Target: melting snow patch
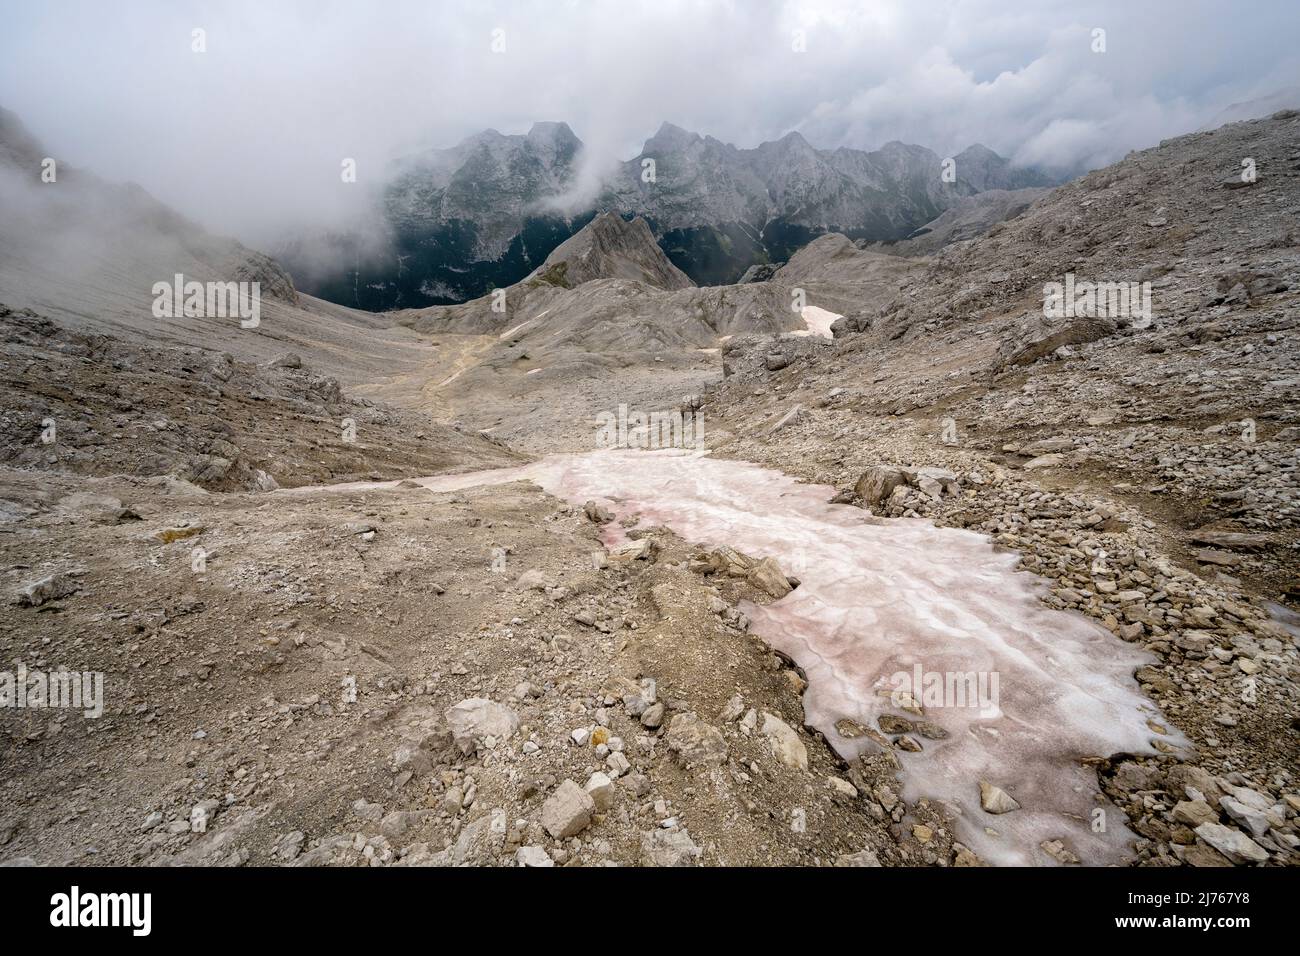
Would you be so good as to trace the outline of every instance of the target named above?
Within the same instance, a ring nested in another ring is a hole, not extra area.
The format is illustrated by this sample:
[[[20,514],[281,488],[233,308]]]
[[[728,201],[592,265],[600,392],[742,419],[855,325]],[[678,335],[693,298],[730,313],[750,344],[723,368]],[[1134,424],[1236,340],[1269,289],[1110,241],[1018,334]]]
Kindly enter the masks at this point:
[[[617,518],[638,514],[645,525],[665,525],[687,540],[709,547],[727,545],[753,555],[773,557],[802,584],[774,604],[743,607],[755,633],[799,663],[807,675],[805,718],[847,760],[880,746],[871,736],[908,737],[920,751],[898,751],[906,800],[939,799],[955,816],[959,839],[992,864],[1051,864],[1058,859],[1041,847],[1057,840],[1084,863],[1098,865],[1124,861],[1131,838],[1123,812],[1105,802],[1084,757],[1155,752],[1148,720],[1161,720],[1157,708],[1140,693],[1132,673],[1151,658],[1082,615],[1050,609],[1040,599],[1047,589],[1043,579],[1016,569],[1017,555],[995,551],[986,536],[917,519],[879,519],[853,507],[826,504],[835,489],[805,483],[749,463],[702,458],[678,451],[642,452],[621,450],[552,457],[516,468],[417,480],[435,492],[527,479],[575,505],[590,499],[608,501]],[[607,546],[626,537],[617,520],[603,526]],[[1165,743],[1188,747],[1182,735],[1172,731]],[[360,483],[336,488],[382,487]]]
[[[786,334],[796,336],[816,336],[828,338],[832,338],[831,324],[843,316],[815,306],[807,306],[801,309],[801,317],[807,326],[807,330],[797,330]]]

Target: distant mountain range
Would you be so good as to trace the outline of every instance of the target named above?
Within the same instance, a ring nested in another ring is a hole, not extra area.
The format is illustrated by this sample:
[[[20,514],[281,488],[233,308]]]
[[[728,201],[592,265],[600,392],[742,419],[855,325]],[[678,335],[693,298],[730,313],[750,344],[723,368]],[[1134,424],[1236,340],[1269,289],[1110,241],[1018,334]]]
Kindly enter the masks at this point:
[[[967,196],[986,191],[1055,185],[1058,181],[1042,170],[1019,167],[978,143],[946,160],[927,148],[892,141],[876,151],[815,149],[797,132],[748,150],[665,123],[627,162],[607,164],[594,182],[583,144],[566,123],[537,123],[523,136],[484,130],[451,148],[427,151],[398,161],[374,202],[386,233],[383,252],[367,252],[361,233],[343,232],[295,239],[275,250],[302,289],[333,301],[366,309],[414,308],[465,301],[520,280],[602,211],[644,218],[670,261],[700,285],[734,283],[751,265],[782,261],[818,235],[834,231],[855,239],[889,241],[905,238]]]

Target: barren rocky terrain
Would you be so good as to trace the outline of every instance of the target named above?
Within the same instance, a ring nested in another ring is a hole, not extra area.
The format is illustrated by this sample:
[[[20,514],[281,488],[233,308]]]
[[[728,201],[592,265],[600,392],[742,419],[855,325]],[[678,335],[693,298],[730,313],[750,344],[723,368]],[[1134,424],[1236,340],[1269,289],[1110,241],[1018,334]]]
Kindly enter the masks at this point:
[[[394,409],[350,402],[301,369],[218,362],[219,378],[202,365],[211,355],[142,350],[58,330],[47,319],[7,313],[7,434],[16,437],[3,470],[7,602],[0,615],[3,656],[33,671],[78,670],[105,674],[103,716],[30,708],[4,712],[5,802],[0,839],[9,862],[72,863],[653,863],[818,863],[881,844],[882,823],[872,814],[836,812],[856,791],[828,749],[798,740],[799,678],[745,628],[735,603],[763,593],[744,581],[709,584],[686,567],[692,550],[665,532],[654,536],[654,560],[609,560],[589,516],[525,484],[432,495],[415,485],[384,491],[274,490],[276,484],[328,483],[499,466],[520,460],[495,444]],[[789,814],[758,810],[800,806],[813,835],[791,844]],[[59,424],[57,440],[45,446],[27,427],[50,417]],[[358,418],[358,440],[345,442],[334,426],[345,412]],[[775,729],[797,756],[778,761],[768,743]]]
[[[981,239],[946,247],[891,301],[840,319],[833,343],[745,341],[723,351],[731,374],[704,398],[714,452],[762,463],[835,487],[879,514],[922,518],[986,533],[1055,585],[1048,603],[1092,616],[1122,639],[1157,655],[1135,676],[1166,716],[1193,740],[1196,755],[1107,761],[1099,772],[1139,833],[1138,860],[1156,865],[1295,861],[1296,747],[1300,740],[1300,704],[1296,692],[1299,474],[1297,292],[1300,287],[1300,113],[1289,112],[1173,140],[1060,188]],[[1152,282],[1151,318],[1046,320],[1042,288],[1069,272],[1081,280]],[[1244,158],[1253,159],[1259,176],[1248,183],[1240,175]]]
[[[1042,582],[1046,607],[1104,627],[1116,647],[1146,656],[1131,683],[1157,709],[1143,753],[1061,753],[1060,760],[1090,776],[1133,834],[1125,862],[1151,866],[1295,865],[1298,855],[1300,705],[1296,688],[1300,241],[1300,115],[1292,111],[1173,140],[1047,193],[1014,218],[919,257],[822,236],[765,281],[703,290],[684,285],[638,226],[607,219],[507,293],[500,313],[491,300],[378,317],[322,305],[285,287],[283,324],[210,327],[189,343],[180,322],[153,323],[134,276],[169,275],[165,242],[142,265],[98,270],[71,311],[40,307],[58,293],[24,261],[0,259],[3,418],[0,439],[0,658],[6,667],[103,673],[103,716],[37,706],[0,710],[0,860],[11,863],[294,865],[981,865],[959,827],[991,829],[1032,809],[1033,779],[966,779],[974,815],[909,788],[909,764],[946,745],[943,712],[916,705],[828,737],[805,726],[810,665],[772,650],[752,621],[800,590],[799,572],[582,501],[567,501],[526,480],[431,490],[409,479],[508,467],[550,452],[594,449],[597,415],[619,408],[699,410],[712,456],[758,463],[825,486],[863,522],[928,522],[977,532]],[[1083,282],[1151,282],[1152,315],[1047,319],[1043,288],[1070,273]],[[1083,849],[1052,839],[1027,849],[1038,864],[1076,865]],[[797,297],[839,316],[831,339],[810,332]],[[94,312],[117,301],[111,323]]]

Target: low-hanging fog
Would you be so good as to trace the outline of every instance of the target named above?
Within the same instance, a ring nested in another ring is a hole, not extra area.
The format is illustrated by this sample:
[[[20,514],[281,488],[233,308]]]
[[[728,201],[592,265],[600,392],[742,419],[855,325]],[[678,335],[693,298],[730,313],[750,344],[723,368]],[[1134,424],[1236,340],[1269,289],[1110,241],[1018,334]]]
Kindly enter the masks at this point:
[[[598,163],[630,158],[664,120],[747,148],[797,129],[816,147],[875,148],[894,138],[926,145],[946,155],[979,141],[1020,162],[1078,170],[1114,161],[1125,152],[1224,118],[1224,110],[1300,84],[1300,5],[1281,0],[1234,8],[1205,0],[1044,0],[1012,13],[999,0],[736,2],[423,2],[139,2],[121,5],[59,0],[35,4],[0,1],[0,98],[62,162],[92,169],[106,179],[134,181],[206,227],[258,244],[355,217],[393,157],[453,143],[484,128],[523,133],[536,120],[566,120]],[[356,159],[359,188],[340,180],[343,159]]]

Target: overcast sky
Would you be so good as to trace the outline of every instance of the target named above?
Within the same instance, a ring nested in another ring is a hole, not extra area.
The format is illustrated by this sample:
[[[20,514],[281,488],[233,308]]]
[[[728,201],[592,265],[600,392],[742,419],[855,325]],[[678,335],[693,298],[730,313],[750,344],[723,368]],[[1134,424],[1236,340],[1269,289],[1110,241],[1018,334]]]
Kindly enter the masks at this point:
[[[977,140],[1021,162],[1095,166],[1208,122],[1226,106],[1300,85],[1299,0],[1074,0],[811,0],[807,2],[671,0],[340,0],[192,2],[185,0],[0,0],[0,104],[14,110],[55,156],[115,180],[132,180],[210,227],[255,242],[288,228],[335,218],[360,192],[340,187],[340,161],[353,156],[362,182],[394,154],[427,145],[445,146],[485,127],[521,133],[535,120],[566,120],[587,144],[628,159],[664,120],[747,147],[798,129],[816,146],[874,148],[894,138],[926,145],[947,156]],[[195,28],[206,30],[206,53],[192,51]],[[1093,52],[1096,28],[1105,29],[1105,53]],[[803,31],[805,52],[795,51],[797,30]]]

